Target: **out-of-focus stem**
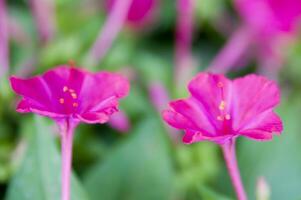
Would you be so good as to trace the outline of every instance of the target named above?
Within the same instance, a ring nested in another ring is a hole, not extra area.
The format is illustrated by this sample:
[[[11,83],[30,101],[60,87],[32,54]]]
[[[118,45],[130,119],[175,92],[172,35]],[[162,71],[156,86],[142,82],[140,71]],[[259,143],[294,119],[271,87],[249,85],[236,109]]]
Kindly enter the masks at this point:
[[[223,151],[224,157],[229,174],[238,200],[247,200],[247,196],[244,189],[243,184],[241,180],[240,174],[238,166],[236,157],[235,144],[235,139],[233,139],[221,145],[221,147]]]
[[[257,68],[259,73],[264,75],[272,79],[277,81],[278,79],[279,72],[284,62],[285,58],[283,55],[283,49],[287,49],[288,47],[288,41],[284,40],[283,42],[281,39],[282,38],[278,38],[274,37],[276,38],[271,38],[269,43],[264,46],[260,46],[259,52],[257,55],[258,64],[258,68]]]
[[[110,48],[113,42],[122,28],[127,18],[128,12],[130,8],[131,4],[133,0],[116,0],[113,5],[113,7],[109,14],[107,19],[96,40],[92,47],[89,51],[87,58],[87,63],[91,64],[89,65],[94,65],[102,59]]]
[[[258,72],[273,80],[277,81],[278,79],[279,72],[283,63],[281,59],[280,58],[272,57],[268,57],[268,56],[265,58],[259,58],[258,63]]]
[[[253,32],[249,30],[249,29],[245,27],[241,27],[236,31],[225,45],[217,55],[211,63],[208,68],[207,71],[218,73],[227,73],[230,69],[234,67],[234,65],[246,51],[252,41],[253,36]]]
[[[61,152],[62,156],[61,177],[61,200],[70,200],[70,186],[71,174],[72,156],[72,152],[73,140],[74,130],[75,126],[69,123],[71,122],[67,121],[66,122],[60,125],[61,139]]]
[[[193,59],[191,51],[192,45],[193,29],[194,7],[194,0],[177,0],[177,9],[178,13],[177,22],[176,32],[175,61],[175,81],[177,85],[183,85],[191,78],[193,71]]]
[[[154,82],[156,83],[151,83],[149,86],[149,92],[151,101],[157,112],[160,113],[166,108],[170,99],[167,91],[163,84],[158,82]],[[173,129],[168,126],[165,126],[168,133],[171,139],[175,142],[179,141],[178,140],[179,135],[180,135],[176,129]]]
[[[39,37],[40,40],[43,45],[53,38],[56,29],[55,26],[55,1],[53,0],[30,0],[30,5],[32,12],[36,25]]]
[[[8,26],[10,35],[10,39],[13,40],[14,40],[18,43],[29,45],[31,42],[29,36],[25,31],[21,24],[17,19],[12,16],[9,16],[8,22]]]
[[[9,65],[9,37],[8,22],[8,18],[6,5],[6,1],[4,0],[0,0],[0,77],[2,77],[8,73]]]

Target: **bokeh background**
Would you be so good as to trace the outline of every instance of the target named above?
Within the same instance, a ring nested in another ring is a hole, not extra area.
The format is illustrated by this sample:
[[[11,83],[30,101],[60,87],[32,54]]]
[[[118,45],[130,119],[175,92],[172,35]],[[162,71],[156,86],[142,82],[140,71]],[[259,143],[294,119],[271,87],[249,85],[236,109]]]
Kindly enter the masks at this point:
[[[185,81],[175,81],[176,67],[176,30],[179,13],[176,0],[158,0],[156,6],[152,8],[152,17],[144,23],[135,24],[126,22],[108,52],[100,61],[94,62],[87,60],[87,54],[95,41],[105,22],[110,11],[106,9],[104,0],[31,0],[0,0],[6,2],[7,22],[9,29],[9,75],[14,74],[25,77],[41,73],[60,64],[66,64],[72,60],[78,65],[93,71],[105,70],[123,72],[131,81],[131,92],[121,103],[122,114],[114,118],[108,125],[80,125],[76,131],[73,152],[72,200],[192,200],[196,199],[211,200],[232,200],[235,196],[225,166],[221,152],[217,145],[207,142],[185,145],[181,141],[182,132],[167,127],[160,115],[160,109],[166,107],[166,99],[187,97]],[[264,188],[258,186],[258,180],[261,176],[268,186],[272,200],[301,200],[301,125],[300,121],[301,105],[301,39],[297,30],[287,43],[280,48],[281,60],[269,60],[269,67],[264,68],[262,59],[258,59],[256,48],[249,48],[228,73],[229,77],[234,78],[250,73],[263,74],[277,81],[281,87],[282,101],[277,111],[284,121],[284,133],[268,142],[258,142],[240,138],[237,145],[238,159],[243,181],[250,199],[256,199],[256,193]],[[60,196],[60,145],[57,128],[51,120],[30,114],[24,115],[15,112],[15,107],[18,100],[11,90],[8,81],[8,73],[1,77],[0,94],[0,199],[13,200],[58,200]],[[200,71],[206,70],[218,53],[243,24],[243,20],[231,0],[195,0],[193,8],[193,23],[191,53],[193,58],[185,64],[192,66],[189,73],[181,72],[180,77],[190,77]],[[48,29],[49,35],[41,36],[38,26]],[[40,7],[34,9],[33,2],[38,3]],[[43,20],[37,24],[37,19]]]

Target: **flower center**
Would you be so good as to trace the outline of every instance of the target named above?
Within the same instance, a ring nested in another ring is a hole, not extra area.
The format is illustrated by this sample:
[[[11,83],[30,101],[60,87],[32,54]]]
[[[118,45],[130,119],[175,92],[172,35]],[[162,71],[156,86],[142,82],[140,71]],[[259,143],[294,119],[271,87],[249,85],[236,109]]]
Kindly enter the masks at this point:
[[[78,96],[75,90],[70,88],[66,86],[64,86],[63,89],[63,93],[61,97],[59,99],[59,103],[62,105],[64,105],[65,112],[70,113],[72,113],[76,111],[76,109],[79,105],[78,100]]]
[[[227,104],[224,97],[224,86],[222,82],[218,82],[217,87],[220,88],[221,92],[221,99],[223,100],[221,100],[219,105],[218,108],[220,112],[221,113],[217,116],[217,120],[220,121],[229,120],[231,119],[231,115],[225,111],[225,110],[227,106]]]

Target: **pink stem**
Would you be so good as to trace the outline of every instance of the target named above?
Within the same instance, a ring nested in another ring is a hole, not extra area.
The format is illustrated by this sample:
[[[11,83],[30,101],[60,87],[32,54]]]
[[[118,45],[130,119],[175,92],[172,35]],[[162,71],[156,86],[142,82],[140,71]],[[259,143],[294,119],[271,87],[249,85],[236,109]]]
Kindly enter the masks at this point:
[[[279,71],[280,71],[285,59],[284,58],[281,51],[287,47],[284,42],[288,42],[286,41],[282,41],[278,38],[273,38],[275,39],[269,39],[272,40],[268,43],[270,44],[262,45],[262,46],[258,53],[258,72],[274,80],[278,80]]]
[[[278,79],[279,72],[283,63],[281,62],[283,61],[278,58],[274,57],[268,57],[268,56],[265,58],[259,58],[258,65],[258,72],[271,79],[277,81]]]
[[[109,14],[107,19],[101,31],[100,32],[98,37],[92,48],[90,50],[88,54],[88,63],[94,65],[104,57],[104,56],[110,48],[113,42],[122,28],[127,18],[128,12],[130,8],[130,6],[133,0],[116,0],[114,3],[113,7]]]
[[[224,157],[227,167],[233,186],[235,190],[236,194],[238,200],[247,200],[247,197],[242,183],[238,166],[236,157],[235,144],[235,139],[233,139],[228,142],[222,145],[221,146],[221,147],[223,151]]]
[[[36,25],[40,40],[43,44],[47,43],[49,40],[53,38],[55,31],[55,8],[54,1],[52,0],[30,0],[30,5]]]
[[[71,125],[69,121],[67,121],[60,125],[61,137],[61,142],[62,160],[61,173],[62,171],[61,179],[62,183],[61,188],[62,186],[61,195],[61,200],[70,200],[70,184],[71,174],[72,156],[72,152],[73,138],[75,125]]]
[[[253,36],[253,32],[248,29],[244,27],[242,27],[237,30],[226,44],[213,60],[209,66],[210,67],[206,70],[217,73],[227,73],[230,69],[234,67],[234,66],[240,58],[246,51],[249,46]]]
[[[25,45],[31,44],[31,42],[28,34],[27,34],[22,26],[22,25],[17,19],[12,16],[9,16],[8,22],[8,26],[11,39],[16,41],[18,43],[23,44],[27,44]]]
[[[6,1],[4,0],[0,0],[0,77],[1,77],[7,74],[9,67],[9,37],[8,18],[7,14]]]
[[[176,64],[175,79],[176,83],[180,84],[184,84],[185,80],[190,78],[189,76],[191,75],[193,66],[191,50],[192,46],[193,29],[194,5],[194,0],[177,0],[177,8],[178,12],[176,32],[176,36],[175,59],[175,66]]]
[[[152,83],[151,83],[149,87],[150,98],[152,102],[152,103],[157,110],[161,112],[167,106],[170,99],[168,93],[168,92],[162,83],[156,82]]]

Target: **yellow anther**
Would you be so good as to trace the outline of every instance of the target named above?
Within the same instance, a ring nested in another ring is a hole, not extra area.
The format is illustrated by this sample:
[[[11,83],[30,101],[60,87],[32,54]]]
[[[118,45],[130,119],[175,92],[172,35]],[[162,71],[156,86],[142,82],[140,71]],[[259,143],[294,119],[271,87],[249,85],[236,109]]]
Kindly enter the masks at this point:
[[[220,110],[224,110],[226,105],[226,102],[222,100],[220,103],[219,108]]]
[[[226,120],[230,120],[231,118],[232,117],[228,114],[226,114],[225,117]]]
[[[75,90],[71,89],[69,89],[70,94],[71,93],[75,93]]]
[[[72,106],[74,107],[78,107],[78,103],[73,103]]]
[[[222,82],[218,82],[217,85],[220,89],[221,88],[223,87],[223,83]]]
[[[224,120],[224,117],[222,116],[217,116],[217,120],[222,121]]]
[[[63,92],[64,92],[68,91],[68,87],[66,86],[63,87]]]
[[[60,98],[59,101],[60,104],[64,104],[64,99],[62,98]]]
[[[73,99],[77,99],[77,94],[75,93],[71,93],[71,95]]]

